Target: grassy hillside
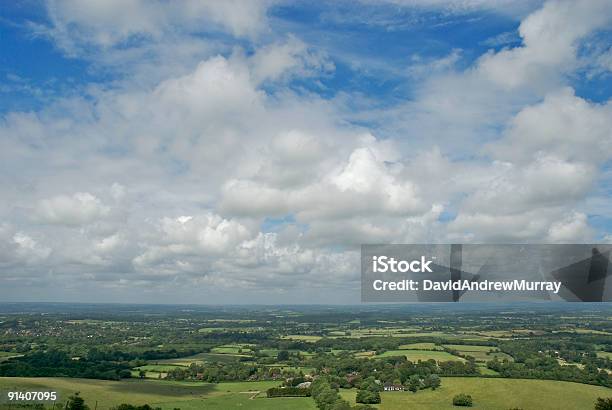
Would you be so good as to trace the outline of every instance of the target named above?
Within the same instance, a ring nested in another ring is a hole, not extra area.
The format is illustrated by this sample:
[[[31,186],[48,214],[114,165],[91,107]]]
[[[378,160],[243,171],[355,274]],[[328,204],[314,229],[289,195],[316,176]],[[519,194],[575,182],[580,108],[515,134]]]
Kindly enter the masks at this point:
[[[184,410],[199,409],[220,409],[238,408],[259,409],[316,410],[312,398],[283,398],[267,399],[263,393],[256,394],[278,384],[277,382],[251,382],[214,384],[137,380],[130,380],[118,382],[82,379],[50,378],[0,378],[0,391],[15,390],[58,390],[62,403],[72,393],[79,391],[89,404],[93,405],[98,401],[98,409],[106,409],[124,402],[136,404],[147,403],[166,410],[177,408]],[[379,410],[397,410],[409,408],[416,410],[434,410],[455,409],[451,403],[452,397],[461,392],[469,394],[474,398],[474,409],[501,410],[517,407],[528,410],[590,409],[597,397],[612,397],[612,391],[607,388],[567,382],[534,380],[463,378],[443,378],[442,387],[435,391],[420,391],[415,394],[408,392],[382,392],[383,403],[379,406]],[[341,390],[342,396],[354,403],[356,390]]]
[[[399,410],[408,408],[412,410],[454,410],[459,409],[451,404],[453,396],[459,393],[468,393],[474,398],[474,409],[499,410],[505,410],[516,407],[526,410],[556,410],[591,409],[597,397],[607,397],[612,396],[612,390],[602,387],[567,382],[540,380],[527,380],[484,378],[461,378],[443,378],[442,387],[436,391],[426,390],[414,394],[410,392],[385,392],[381,394],[382,402],[378,410]],[[355,390],[344,390],[341,394],[354,404]]]
[[[284,398],[266,399],[264,391],[271,387],[277,386],[279,382],[247,382],[214,384],[143,380],[108,381],[85,379],[51,378],[0,378],[0,391],[53,390],[58,392],[62,404],[73,392],[80,392],[81,395],[92,408],[98,401],[98,409],[107,409],[120,403],[143,404],[147,403],[167,409],[171,409],[179,407],[183,410],[193,408],[201,408],[224,409],[236,406],[257,409],[263,408],[304,409],[315,409],[313,400],[309,398]],[[254,397],[258,390],[263,393]]]

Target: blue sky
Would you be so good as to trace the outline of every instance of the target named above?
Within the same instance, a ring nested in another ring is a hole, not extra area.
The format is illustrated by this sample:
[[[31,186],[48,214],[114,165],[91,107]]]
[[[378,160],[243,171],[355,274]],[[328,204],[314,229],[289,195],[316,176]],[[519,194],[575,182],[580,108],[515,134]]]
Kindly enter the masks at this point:
[[[362,93],[382,104],[392,104],[399,100],[411,98],[414,83],[399,75],[418,60],[425,61],[435,60],[451,54],[454,50],[462,52],[456,67],[467,68],[484,53],[520,45],[521,40],[517,32],[520,14],[501,14],[492,10],[469,8],[456,14],[382,4],[357,7],[351,2],[337,2],[333,4],[302,2],[285,2],[270,7],[268,15],[278,36],[291,32],[326,54],[335,66],[334,74],[319,78],[317,82],[295,78],[293,86],[296,90],[302,88],[330,99],[339,93]],[[65,53],[35,27],[51,24],[44,1],[26,1],[7,5],[0,12],[0,34],[3,46],[2,61],[3,86],[2,112],[38,109],[50,98],[69,95],[88,85],[95,84],[105,85],[121,79],[124,73],[114,71],[112,67],[107,67],[94,64],[86,58]],[[607,74],[585,79],[584,73],[577,73],[569,82],[580,96],[599,103],[610,98],[611,86]],[[239,46],[252,53],[256,45],[249,41],[226,38],[227,46]],[[539,1],[518,7],[517,13],[523,13],[537,8]],[[603,29],[596,42],[605,44],[612,34]],[[223,33],[203,33],[202,38],[222,37]]]
[[[6,4],[0,11],[0,149],[2,166],[0,212],[0,299],[83,301],[83,294],[93,294],[101,301],[134,301],[134,288],[140,292],[135,301],[233,303],[240,302],[357,302],[359,295],[358,248],[360,243],[459,242],[502,243],[608,242],[612,240],[611,186],[612,176],[612,9],[608,1],[413,0],[312,2],[271,0],[249,1],[40,0]]]
[[[331,98],[338,92],[359,92],[382,101],[410,98],[411,85],[396,75],[411,65],[417,57],[426,61],[444,57],[459,48],[462,52],[461,65],[467,66],[487,50],[518,44],[520,39],[515,32],[520,22],[515,16],[501,14],[486,10],[468,9],[458,14],[443,15],[436,10],[417,10],[389,5],[362,5],[361,10],[351,2],[338,2],[334,4],[313,4],[309,2],[287,2],[272,6],[268,12],[276,36],[292,32],[315,47],[328,53],[335,66],[334,74],[321,79],[319,84],[295,78],[295,85]],[[112,68],[95,65],[80,56],[66,55],[50,39],[33,28],[50,24],[44,1],[12,3],[0,11],[0,35],[3,43],[2,70],[4,79],[8,84],[17,76],[45,94],[39,98],[30,91],[15,86],[3,93],[3,112],[15,110],[16,99],[24,110],[40,108],[42,98],[74,92],[74,87],[83,87],[91,83],[104,84],[121,78],[122,73],[113,72]],[[237,44],[252,52],[256,45],[249,41],[230,39],[230,46]],[[223,34],[201,32],[203,38],[217,37]]]

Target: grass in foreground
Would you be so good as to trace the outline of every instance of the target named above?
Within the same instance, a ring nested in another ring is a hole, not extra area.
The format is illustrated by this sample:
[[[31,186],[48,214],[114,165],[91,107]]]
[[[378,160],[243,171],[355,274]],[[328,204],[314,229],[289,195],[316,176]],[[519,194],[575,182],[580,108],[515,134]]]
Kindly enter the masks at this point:
[[[97,401],[99,410],[108,409],[122,403],[128,403],[137,405],[148,404],[156,406],[163,403],[172,403],[172,408],[178,407],[185,408],[177,402],[200,402],[205,399],[213,401],[222,399],[231,403],[240,399],[232,396],[246,397],[250,402],[254,400],[249,399],[257,390],[262,392],[280,383],[271,381],[259,382],[242,382],[213,384],[197,382],[181,382],[150,380],[138,380],[134,379],[119,381],[110,381],[87,379],[55,378],[11,378],[1,377],[0,382],[0,391],[53,390],[59,393],[59,403],[65,403],[66,399],[75,392],[79,392],[92,409]]]
[[[597,397],[607,397],[612,396],[612,390],[604,387],[567,382],[542,380],[526,380],[491,378],[443,378],[441,388],[435,391],[425,390],[414,394],[410,392],[381,392],[382,402],[378,410],[455,410],[459,408],[452,405],[452,399],[456,394],[463,393],[470,394],[474,400],[474,406],[470,409],[503,410],[514,408],[520,408],[524,410],[557,410],[592,409]],[[354,404],[355,389],[341,391],[342,396]]]
[[[300,397],[276,398],[270,399],[260,396],[252,398],[253,395],[248,393],[237,393],[192,400],[161,403],[156,404],[164,410],[172,410],[177,407],[183,410],[194,410],[207,409],[224,410],[238,408],[242,408],[252,410],[266,410],[270,409],[289,410],[316,410],[317,408],[313,399],[309,397]]]

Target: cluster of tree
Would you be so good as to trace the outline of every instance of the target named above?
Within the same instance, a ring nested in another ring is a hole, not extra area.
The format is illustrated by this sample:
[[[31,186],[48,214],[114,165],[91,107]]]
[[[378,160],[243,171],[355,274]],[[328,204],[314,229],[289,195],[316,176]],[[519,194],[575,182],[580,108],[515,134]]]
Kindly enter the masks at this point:
[[[274,397],[307,397],[311,396],[311,388],[302,388],[290,386],[288,387],[274,387],[267,390],[267,397],[271,398]]]
[[[604,337],[600,335],[580,335],[569,338],[553,338],[526,340],[514,340],[505,342],[500,345],[500,349],[514,357],[515,361],[520,362],[524,362],[535,355],[545,355],[556,358],[561,358],[567,362],[585,365],[585,366],[592,365],[599,368],[612,369],[612,359],[597,356],[597,351],[603,347],[604,350],[609,347],[608,342],[609,336]]]
[[[115,380],[131,377],[131,368],[146,364],[148,360],[166,359],[181,357],[197,353],[201,350],[190,349],[184,350],[171,349],[138,351],[123,351],[115,349],[109,349],[105,350],[94,347],[81,356],[75,357],[63,350],[53,349],[45,350],[41,348],[27,353],[23,356],[12,358],[0,364],[0,376],[25,377],[74,377]]]
[[[117,380],[131,377],[130,369],[132,365],[128,362],[102,361],[97,361],[91,360],[87,357],[74,360],[68,356],[65,352],[54,350],[45,352],[40,351],[27,354],[21,357],[13,358],[0,364],[0,376],[17,377],[73,377]]]
[[[469,357],[466,362],[455,361],[451,361],[439,362],[439,374],[442,376],[471,376],[478,375],[479,373],[477,366],[473,358]]]
[[[607,357],[598,357],[596,351],[586,351],[566,350],[558,351],[558,356],[566,361],[566,362],[571,363],[581,364],[585,366],[589,366],[590,365],[599,368],[608,369],[612,369],[612,360]]]
[[[277,355],[277,361],[285,361],[289,360],[290,356],[290,354],[288,350],[280,350]]]
[[[499,361],[497,358],[487,363],[487,367],[499,373],[502,377],[513,378],[527,378],[557,380],[568,381],[612,387],[611,379],[607,371],[591,365],[581,368],[577,366],[563,366],[554,358],[544,355],[533,355],[521,362]]]
[[[291,369],[283,369],[276,367],[268,367],[250,362],[243,362],[235,361],[226,363],[208,363],[204,365],[197,363],[192,363],[189,367],[183,368],[176,367],[169,371],[166,377],[172,380],[200,380],[213,383],[228,381],[278,380],[297,377],[301,374]]]
[[[318,409],[323,410],[376,410],[375,408],[366,404],[360,404],[352,407],[347,401],[342,399],[338,392],[337,388],[333,388],[327,377],[319,377],[311,384],[311,394],[317,405]]]
[[[440,362],[433,360],[413,362],[409,361],[403,356],[386,357],[367,359],[356,358],[351,352],[343,352],[335,355],[318,355],[312,358],[309,364],[317,369],[318,373],[326,374],[332,383],[344,388],[357,387],[361,381],[370,376],[385,383],[389,383],[397,381],[402,384],[407,384],[411,376],[415,375],[423,379],[432,374],[440,376],[472,376],[480,374],[474,360],[469,360],[465,362],[456,361]],[[350,374],[356,376],[346,377]]]
[[[441,385],[441,381],[440,377],[436,374],[429,374],[425,378],[421,378],[416,375],[411,376],[408,382],[408,390],[415,393],[419,390],[431,388],[433,390],[437,389]]]
[[[380,392],[382,389],[380,382],[378,384],[374,378],[375,377],[368,377],[360,383],[359,390],[357,391],[356,400],[357,403],[370,404],[377,404],[381,402]]]
[[[461,393],[459,394],[454,396],[452,402],[454,406],[468,407],[472,407],[473,405],[473,401],[472,396],[468,394]]]
[[[143,361],[169,359],[188,356],[202,352],[202,349],[188,349],[178,350],[174,348],[157,350],[147,350],[139,352],[130,352],[118,350],[102,350],[95,347],[88,350],[86,355],[87,359],[94,362],[111,361],[130,361],[139,360]]]

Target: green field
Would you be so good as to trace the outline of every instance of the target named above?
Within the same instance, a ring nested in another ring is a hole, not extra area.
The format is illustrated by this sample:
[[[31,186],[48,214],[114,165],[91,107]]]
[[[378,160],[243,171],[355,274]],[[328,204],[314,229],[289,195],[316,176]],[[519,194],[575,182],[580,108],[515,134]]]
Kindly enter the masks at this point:
[[[240,357],[244,357],[248,355],[220,353],[201,353],[196,355],[184,357],[170,359],[156,360],[150,361],[150,364],[179,365],[177,366],[188,366],[192,363],[202,363],[208,361],[225,362],[225,363],[239,360]]]
[[[456,340],[473,341],[475,342],[488,340],[488,337],[474,332],[473,333],[467,332],[450,333],[439,331],[429,331],[425,330],[421,331],[417,328],[364,328],[362,329],[355,329],[350,331],[350,336],[340,335],[345,332],[330,332],[328,338],[355,338],[378,337],[391,337],[430,338],[435,337],[444,338],[450,340]]]
[[[483,366],[482,364],[478,366],[479,373],[483,375],[495,375],[493,376],[499,375],[499,373],[493,370],[488,368],[484,365]]]
[[[5,357],[12,357],[18,355],[18,354],[12,352],[0,351],[0,358]]]
[[[443,346],[449,349],[455,350],[464,355],[471,356],[478,362],[484,363],[494,359],[502,360],[506,359],[512,362],[513,358],[511,356],[502,352],[490,352],[497,349],[493,346],[465,345],[445,344]]]
[[[260,349],[259,352],[260,354],[271,357],[276,357],[279,351],[279,349]]]
[[[612,333],[611,333],[604,331],[597,330],[591,329],[574,329],[574,332],[580,334],[591,334],[604,335],[608,335],[612,336]]]
[[[12,352],[0,351],[0,362],[2,362],[9,359],[9,358],[22,356],[22,354]]]
[[[443,378],[441,387],[435,391],[428,390],[420,391],[415,394],[408,392],[381,392],[382,402],[378,410],[454,410],[459,408],[453,406],[451,402],[454,395],[461,393],[470,394],[474,400],[474,405],[471,409],[496,410],[506,410],[512,408],[520,408],[524,410],[565,410],[592,409],[597,397],[607,397],[612,396],[612,390],[604,387],[557,381],[490,378]],[[342,390],[341,395],[354,404],[355,390]]]
[[[346,336],[350,336],[350,332],[344,331],[329,331],[328,334],[330,336],[337,336],[341,337]]]
[[[220,346],[211,349],[211,353],[228,354],[245,354],[251,352],[250,347],[253,345],[243,344],[230,344],[226,345]]]
[[[293,340],[309,342],[315,342],[323,338],[321,336],[307,335],[287,335],[280,338],[284,339]]]
[[[603,358],[612,359],[612,354],[611,352],[607,352],[602,351],[598,352],[597,351],[597,356]]]
[[[415,362],[420,360],[425,361],[431,359],[438,361],[465,361],[465,359],[450,354],[450,353],[442,351],[424,350],[391,350],[384,353],[375,357],[403,356],[406,356],[407,360]]]
[[[88,379],[48,378],[4,378],[0,379],[0,391],[21,390],[56,390],[59,394],[60,401],[64,402],[70,394],[78,392],[92,408],[97,404],[97,409],[107,409],[122,403],[141,404],[148,404],[161,407],[165,410],[179,407],[183,410],[201,408],[225,409],[235,407],[241,407],[259,409],[274,407],[286,409],[314,409],[314,401],[309,398],[284,398],[266,399],[264,391],[271,387],[278,386],[279,382],[270,381],[260,382],[242,382],[213,384],[197,382],[179,382],[140,380],[108,381]]]
[[[479,331],[478,334],[489,338],[509,338],[514,336],[514,333],[510,330],[497,330],[493,331]]]
[[[205,328],[201,328],[197,331],[200,333],[205,333],[220,332],[228,330],[228,328],[222,327],[203,327]]]
[[[443,345],[443,346],[449,349],[465,352],[488,352],[497,349],[493,346],[468,345],[448,344]]]
[[[407,344],[401,345],[397,348],[400,350],[432,350],[441,349],[434,343],[410,343],[412,344]]]
[[[355,357],[360,358],[368,358],[374,356],[375,356],[376,352],[374,351],[366,351],[362,352],[356,352],[354,355]]]
[[[183,368],[187,366],[183,365],[176,365],[166,364],[162,365],[155,364],[151,365],[140,366],[132,369],[131,374],[133,378],[140,378],[140,371],[144,371],[145,373],[144,377],[148,379],[157,379],[166,377],[167,373],[172,370],[176,368]]]
[[[478,362],[485,363],[492,360],[496,358],[501,361],[506,360],[513,361],[513,358],[509,355],[502,352],[491,353],[485,352],[461,351],[459,353],[466,355],[474,357],[475,361]]]

